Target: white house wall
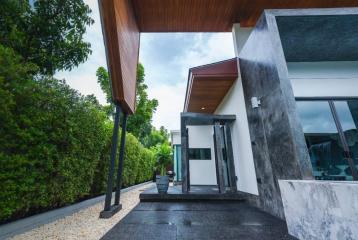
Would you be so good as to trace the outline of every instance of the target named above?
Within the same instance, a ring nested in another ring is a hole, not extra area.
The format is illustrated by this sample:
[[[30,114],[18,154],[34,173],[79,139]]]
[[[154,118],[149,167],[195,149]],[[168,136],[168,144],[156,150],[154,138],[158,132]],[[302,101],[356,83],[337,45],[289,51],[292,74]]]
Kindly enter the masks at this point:
[[[246,192],[257,195],[258,193],[255,169],[251,147],[251,142],[249,133],[248,122],[246,114],[246,110],[241,79],[239,78],[233,85],[221,103],[218,107],[215,112],[217,114],[236,114],[236,120],[233,124],[231,130],[232,143],[236,176],[238,177],[237,186],[238,190],[241,191]]]
[[[238,177],[237,188],[240,191],[258,195],[258,192],[256,176],[252,150],[245,104],[244,94],[240,76],[239,76],[216,110],[216,114],[236,114],[236,120],[233,124],[231,130],[232,143],[236,176]],[[250,35],[252,28],[244,28],[240,27],[240,24],[234,24],[233,29],[233,38],[236,56],[239,56],[242,49]]]
[[[188,126],[189,136],[189,148],[211,148],[211,160],[193,160],[189,159],[190,177],[190,185],[217,185],[216,176],[215,158],[213,138],[213,126]]]
[[[341,61],[339,62],[291,62],[287,63],[287,66],[295,97],[346,97],[344,96],[354,97],[358,96],[358,61]]]

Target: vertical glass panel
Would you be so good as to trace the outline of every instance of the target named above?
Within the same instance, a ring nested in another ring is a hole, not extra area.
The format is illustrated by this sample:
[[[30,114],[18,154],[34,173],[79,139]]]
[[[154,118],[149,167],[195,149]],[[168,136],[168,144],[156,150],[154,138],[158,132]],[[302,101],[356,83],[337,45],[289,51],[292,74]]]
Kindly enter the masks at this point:
[[[305,136],[306,141],[310,156],[315,178],[322,180],[348,180],[353,178],[345,170],[348,166],[348,164],[344,157],[344,151],[339,136],[338,131],[333,118],[329,104],[327,101],[297,101],[297,110]]]
[[[176,151],[177,166],[176,173],[178,182],[179,181],[181,181],[181,164],[182,166],[181,159],[182,161],[181,156],[181,145],[175,145]]]
[[[358,121],[358,100],[349,100],[347,101],[335,101],[334,103],[338,116],[340,122],[350,151],[350,153],[355,165],[358,166],[358,133],[357,129]],[[343,169],[347,174],[351,174],[350,168]]]

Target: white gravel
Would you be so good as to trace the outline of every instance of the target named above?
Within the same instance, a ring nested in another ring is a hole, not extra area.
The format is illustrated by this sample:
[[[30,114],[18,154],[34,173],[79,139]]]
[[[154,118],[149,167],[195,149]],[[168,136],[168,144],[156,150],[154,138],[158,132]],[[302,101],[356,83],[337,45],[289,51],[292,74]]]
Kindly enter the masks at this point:
[[[78,212],[61,219],[55,221],[41,226],[25,233],[12,237],[13,240],[34,239],[38,240],[41,239],[56,239],[60,240],[83,239],[89,240],[99,239],[134,208],[139,202],[139,195],[143,190],[153,186],[153,184],[148,184],[121,194],[122,209],[110,219],[100,219],[99,215],[103,208],[103,203],[99,203],[88,208],[81,210]]]

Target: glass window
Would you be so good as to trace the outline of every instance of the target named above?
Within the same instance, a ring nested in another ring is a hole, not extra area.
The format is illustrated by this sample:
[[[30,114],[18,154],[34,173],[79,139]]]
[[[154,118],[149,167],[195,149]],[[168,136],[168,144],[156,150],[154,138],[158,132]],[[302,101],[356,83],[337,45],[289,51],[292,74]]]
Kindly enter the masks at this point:
[[[211,160],[211,149],[209,148],[190,148],[189,151],[189,159],[192,160]]]
[[[303,129],[312,164],[314,175],[316,179],[325,180],[352,180],[351,173],[347,170],[348,164],[341,141],[338,130],[335,123],[330,106],[328,101],[297,101],[297,110]]]
[[[347,101],[334,101],[335,108],[345,137],[345,139],[349,149],[350,155],[357,169],[358,163],[358,132],[357,128],[358,122],[358,100],[349,100]],[[351,171],[348,167],[343,170],[347,172],[347,174],[351,175]]]

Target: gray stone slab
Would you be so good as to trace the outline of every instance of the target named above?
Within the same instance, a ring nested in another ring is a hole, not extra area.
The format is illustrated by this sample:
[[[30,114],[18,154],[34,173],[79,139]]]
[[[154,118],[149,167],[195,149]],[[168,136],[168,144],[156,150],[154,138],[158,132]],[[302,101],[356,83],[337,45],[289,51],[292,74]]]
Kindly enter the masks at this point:
[[[279,219],[245,203],[222,202],[198,203],[179,202],[177,203],[141,203],[102,238],[106,240],[113,239],[119,239],[124,240],[129,239],[133,240],[140,239],[249,239],[253,240],[258,239],[296,239],[288,235],[287,228],[285,222]]]
[[[338,239],[358,239],[358,182],[313,181],[305,180],[280,180],[279,182],[289,233],[301,239],[325,239],[329,240]]]
[[[143,240],[152,240],[163,239],[172,240],[176,239],[176,233],[177,231],[176,226],[172,225],[160,224],[156,225],[150,224],[144,224],[140,225],[140,227],[136,224],[118,224],[104,235],[101,239],[104,240],[124,240],[128,239]]]
[[[249,129],[258,186],[259,196],[255,198],[257,206],[272,214],[284,219],[284,213],[277,179],[313,179],[312,168],[302,128],[296,110],[295,99],[287,70],[286,62],[277,25],[275,16],[272,11],[265,11],[261,16],[239,56],[240,74],[242,79]],[[261,104],[257,109],[251,106],[251,97],[256,97],[261,100]]]

